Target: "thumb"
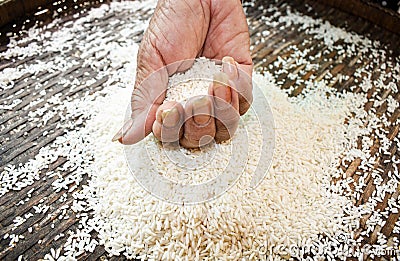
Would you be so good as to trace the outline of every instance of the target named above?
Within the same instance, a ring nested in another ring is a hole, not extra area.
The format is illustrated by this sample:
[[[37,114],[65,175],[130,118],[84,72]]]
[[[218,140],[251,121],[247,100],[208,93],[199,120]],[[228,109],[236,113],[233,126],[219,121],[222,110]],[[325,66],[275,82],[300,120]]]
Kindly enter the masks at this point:
[[[151,131],[152,126],[155,119],[155,114],[159,105],[153,105],[148,108],[143,110],[138,108],[128,119],[124,124],[122,128],[116,133],[112,140],[113,141],[118,141],[123,144],[128,145],[134,144],[138,142],[147,136]]]
[[[138,58],[138,64],[136,78],[135,87],[132,93],[131,104],[131,113],[121,129],[115,135],[111,141],[118,141],[123,144],[128,145],[137,143],[144,138],[151,132],[153,123],[156,118],[156,112],[158,108],[162,103],[164,101],[168,82],[168,72],[162,61],[161,57],[154,56],[150,56],[150,53],[157,54],[157,52],[142,45],[139,51]]]

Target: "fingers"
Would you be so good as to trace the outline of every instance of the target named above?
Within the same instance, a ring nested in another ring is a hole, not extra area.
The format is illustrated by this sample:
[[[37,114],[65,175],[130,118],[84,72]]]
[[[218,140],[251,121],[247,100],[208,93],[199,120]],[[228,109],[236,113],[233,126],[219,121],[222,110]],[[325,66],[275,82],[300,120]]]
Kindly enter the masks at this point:
[[[165,82],[165,86],[168,79],[168,72],[155,73],[138,88],[134,92],[132,98],[132,117],[117,134],[113,139],[125,144],[133,144],[144,138],[152,130],[156,138],[164,143],[171,143],[179,141],[182,146],[189,148],[197,148],[210,143],[214,138],[217,143],[230,139],[238,127],[240,116],[248,110],[253,99],[251,79],[247,72],[250,68],[245,65],[238,65],[232,57],[224,57],[222,61],[222,72],[214,75],[214,79],[209,89],[209,96],[200,96],[187,101],[185,108],[179,103],[175,102],[162,103],[165,97],[165,88],[152,88],[150,87]],[[191,60],[182,66],[190,66]]]
[[[213,116],[212,118],[214,107],[210,96],[199,96],[191,99],[186,103],[185,108],[185,119],[183,135],[179,143],[184,147],[189,148],[197,148],[208,144],[213,141],[215,135],[216,129],[215,124]]]
[[[198,147],[210,143],[213,136],[216,142],[221,142],[230,139],[236,131],[239,123],[240,116],[247,112],[253,100],[252,91],[252,81],[251,79],[252,65],[240,65],[231,57],[226,56],[222,60],[222,72],[214,75],[213,82],[209,89],[209,94],[212,98],[212,105],[206,115],[213,115],[214,117],[203,117],[205,124],[200,124],[191,118],[190,111],[191,113],[190,104],[188,102],[189,108],[185,108],[185,112],[188,119],[185,123],[183,136],[181,140],[181,145],[189,148]]]
[[[153,125],[153,132],[156,138],[164,143],[173,143],[179,141],[181,146],[188,148],[197,148],[208,144],[212,141],[221,142],[230,139],[236,131],[240,119],[239,110],[240,103],[238,94],[235,86],[232,80],[230,80],[228,74],[222,72],[214,75],[213,83],[209,87],[209,96],[200,96],[192,98],[186,103],[185,108],[179,103],[170,101],[158,107],[156,119]]]
[[[226,56],[222,58],[222,71],[227,74],[230,80],[232,81],[239,98],[239,110],[240,116],[247,112],[253,100],[252,89],[252,80],[251,76],[252,70],[252,65],[238,65],[232,57]]]
[[[233,82],[229,78],[227,74],[222,72],[214,75],[213,83],[210,85],[209,92],[209,96],[202,96],[194,98],[188,101],[185,107],[185,118],[184,129],[180,144],[187,148],[195,148],[203,146],[211,142],[213,139],[217,142],[221,142],[230,139],[235,132],[238,126],[240,116],[239,113],[239,96],[235,89]]]
[[[159,107],[156,113],[156,119],[153,124],[153,135],[159,140],[164,143],[174,143],[180,141],[181,146],[188,148],[197,148],[206,145],[212,141],[215,135],[215,125],[213,117],[213,106],[211,98],[207,96],[198,96],[188,101],[184,109],[181,104],[173,101],[167,102]]]
[[[184,117],[184,110],[182,104],[175,102],[171,101],[163,104],[159,107],[156,113],[156,119],[153,124],[152,130],[155,137],[159,140],[165,143],[167,142],[170,143],[178,142],[181,138],[183,129],[182,130],[182,125]]]
[[[240,116],[238,111],[239,107],[239,100],[238,95],[234,88],[232,88],[233,83],[229,79],[227,74],[221,72],[215,75],[213,82],[210,87],[210,93],[213,97],[214,103],[214,114],[216,130],[215,139],[216,142],[221,142],[227,140],[231,138],[235,132],[238,126]]]

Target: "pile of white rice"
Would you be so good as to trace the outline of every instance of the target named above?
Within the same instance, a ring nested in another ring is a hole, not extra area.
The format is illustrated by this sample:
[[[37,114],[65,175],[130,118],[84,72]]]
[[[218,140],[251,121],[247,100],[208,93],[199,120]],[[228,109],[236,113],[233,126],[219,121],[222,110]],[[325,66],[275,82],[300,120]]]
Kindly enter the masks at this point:
[[[247,189],[252,173],[260,161],[259,156],[262,139],[256,116],[251,111],[243,117],[241,128],[246,128],[249,141],[249,152],[245,172],[240,181],[230,190],[214,201],[192,206],[181,206],[165,202],[150,195],[136,182],[125,161],[123,146],[109,142],[113,132],[122,124],[125,108],[120,106],[122,97],[129,97],[130,89],[114,89],[104,98],[97,98],[93,103],[93,117],[87,123],[86,128],[93,140],[91,147],[97,170],[92,176],[88,186],[78,194],[94,211],[93,225],[99,233],[100,243],[104,244],[108,252],[117,255],[122,251],[126,256],[155,259],[194,258],[221,258],[236,259],[242,257],[260,257],[260,247],[282,245],[287,249],[293,244],[300,246],[323,235],[335,236],[337,232],[348,232],[352,217],[344,224],[342,220],[344,206],[350,203],[347,199],[328,190],[330,179],[337,171],[337,162],[348,145],[355,142],[354,137],[346,135],[349,126],[342,124],[350,112],[358,109],[363,100],[352,94],[338,95],[326,88],[319,88],[305,98],[291,100],[274,83],[270,75],[254,74],[255,85],[262,89],[271,105],[275,123],[276,147],[272,166],[264,181],[254,190]],[[207,180],[221,170],[229,153],[230,141],[219,145],[215,157],[204,167],[187,171],[172,162],[162,153],[163,149],[151,134],[144,141],[132,146],[132,153],[127,157],[136,157],[137,166],[146,154],[150,156],[160,174],[180,180],[185,176],[189,182]],[[199,59],[194,66],[184,75],[198,77],[198,72],[205,72],[211,62]],[[168,93],[170,99],[180,96],[171,88]],[[214,151],[208,150],[204,152],[193,152],[205,157]],[[184,84],[188,87],[197,88],[197,84]],[[209,73],[219,71],[219,67],[215,66]],[[186,94],[190,97],[191,91],[186,89]],[[81,201],[74,207],[79,210]],[[96,111],[96,105],[101,105],[101,109]],[[146,167],[137,171],[146,172]],[[240,134],[233,139],[241,139]],[[325,92],[331,93],[329,99]]]

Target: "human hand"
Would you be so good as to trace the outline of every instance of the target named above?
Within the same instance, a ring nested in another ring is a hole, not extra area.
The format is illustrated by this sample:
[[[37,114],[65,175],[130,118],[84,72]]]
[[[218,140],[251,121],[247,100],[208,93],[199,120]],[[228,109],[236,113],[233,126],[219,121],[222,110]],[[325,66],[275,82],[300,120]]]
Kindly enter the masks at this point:
[[[247,111],[252,101],[252,86],[251,82],[252,64],[249,48],[250,44],[247,24],[240,1],[236,0],[219,1],[215,0],[160,0],[141,43],[138,55],[138,63],[136,80],[131,102],[132,112],[131,118],[125,123],[123,128],[114,136],[113,140],[118,140],[124,144],[133,144],[141,140],[152,131],[157,139],[163,142],[175,142],[179,141],[182,146],[189,148],[199,147],[208,143],[212,137],[218,142],[229,139],[236,130],[239,120],[239,116]],[[185,109],[180,103],[171,101],[164,103],[168,81],[168,77],[177,72],[185,71],[191,67],[195,58],[203,55],[208,58],[222,60],[222,72],[215,75],[214,80],[209,89],[209,96],[191,98],[185,105]]]

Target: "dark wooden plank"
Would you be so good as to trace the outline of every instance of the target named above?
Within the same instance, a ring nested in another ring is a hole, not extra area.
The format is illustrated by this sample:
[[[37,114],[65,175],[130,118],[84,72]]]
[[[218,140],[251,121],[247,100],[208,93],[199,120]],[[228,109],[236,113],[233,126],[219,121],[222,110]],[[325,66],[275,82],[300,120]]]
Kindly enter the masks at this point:
[[[386,29],[396,34],[400,34],[400,26],[399,28],[400,20],[400,15],[395,12],[388,9],[384,9],[377,4],[372,2],[373,1],[368,2],[359,0],[345,0],[347,1],[339,0],[323,0],[319,2],[321,2],[339,9],[343,11],[348,12],[358,17],[361,17],[381,26]]]

